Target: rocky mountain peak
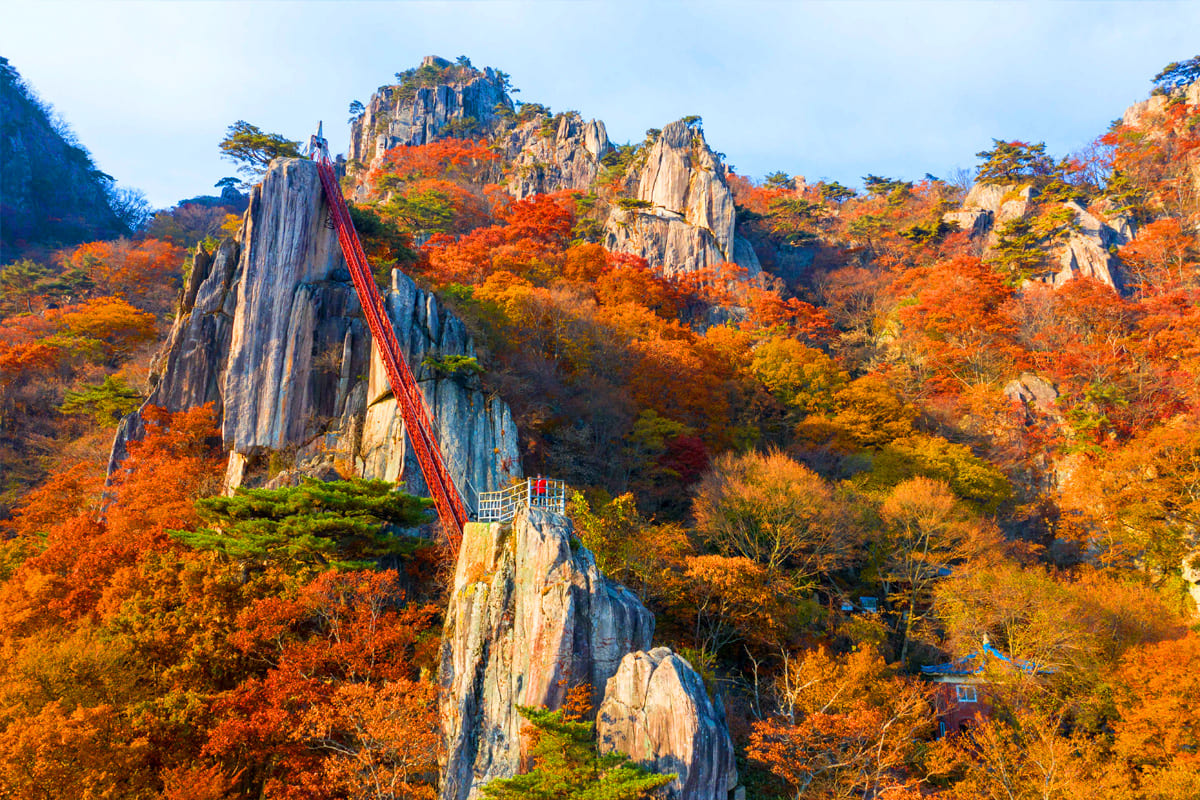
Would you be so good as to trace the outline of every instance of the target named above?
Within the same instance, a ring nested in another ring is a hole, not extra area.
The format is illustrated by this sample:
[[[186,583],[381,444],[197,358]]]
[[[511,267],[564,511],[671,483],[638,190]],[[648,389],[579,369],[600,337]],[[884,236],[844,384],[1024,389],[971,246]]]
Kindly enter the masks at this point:
[[[507,75],[492,68],[475,69],[466,58],[453,63],[437,56],[425,56],[420,67],[396,74],[397,83],[380,87],[358,117],[352,121],[348,160],[369,164],[391,147],[426,144],[442,135],[489,135],[496,129],[498,120],[513,111],[513,103],[507,92]]]
[[[519,124],[501,139],[505,156],[511,165],[508,189],[519,200],[535,194],[569,190],[589,191],[599,176],[602,168],[601,159],[612,149],[604,123],[597,120],[584,121],[577,112],[571,111],[551,116],[536,116]]]
[[[644,158],[636,160],[631,167],[631,181],[638,187],[634,201],[614,209],[607,222],[605,245],[608,249],[641,256],[660,272],[669,275],[701,269],[723,262],[734,262],[745,268],[751,277],[761,270],[752,247],[735,236],[736,221],[734,199],[726,181],[726,169],[721,157],[708,146],[697,119],[686,118],[668,124],[645,145]]]

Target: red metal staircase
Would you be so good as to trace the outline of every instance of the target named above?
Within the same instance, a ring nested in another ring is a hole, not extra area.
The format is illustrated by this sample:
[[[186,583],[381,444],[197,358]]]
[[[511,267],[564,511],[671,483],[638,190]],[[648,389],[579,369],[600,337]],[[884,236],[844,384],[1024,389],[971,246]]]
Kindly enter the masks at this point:
[[[467,515],[460,493],[447,468],[432,426],[432,416],[397,340],[335,175],[327,144],[320,127],[309,144],[310,156],[317,166],[329,211],[371,334],[378,347],[390,386],[397,401],[408,436],[435,505],[443,529],[454,552],[458,549]]]

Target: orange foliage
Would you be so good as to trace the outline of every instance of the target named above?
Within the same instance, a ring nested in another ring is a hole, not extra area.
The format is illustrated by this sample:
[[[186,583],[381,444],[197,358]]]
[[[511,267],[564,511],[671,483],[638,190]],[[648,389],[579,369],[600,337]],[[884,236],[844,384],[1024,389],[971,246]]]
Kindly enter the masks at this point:
[[[147,415],[148,428],[144,440],[130,443],[129,455],[113,480],[102,515],[97,515],[99,480],[82,465],[66,470],[32,495],[28,504],[19,510],[11,526],[19,535],[44,538],[44,547],[20,566],[16,579],[5,585],[0,596],[0,607],[15,631],[92,614],[112,574],[135,563],[142,554],[169,546],[168,530],[194,525],[198,520],[192,505],[199,492],[214,489],[220,463],[214,449],[216,431],[211,405],[172,415],[152,410]],[[56,516],[50,508],[56,496],[62,499],[61,510]]]
[[[1135,650],[1126,657],[1118,674],[1115,696],[1121,718],[1115,725],[1114,751],[1134,773],[1173,766],[1200,772],[1200,708],[1195,700],[1200,694],[1200,674],[1195,667],[1200,661],[1200,636],[1190,632],[1185,638],[1166,641]]]
[[[293,597],[267,597],[242,612],[233,643],[251,657],[272,664],[264,677],[247,680],[215,705],[220,718],[210,733],[205,753],[260,765],[268,796],[286,791],[290,797],[317,798],[356,796],[396,782],[403,787],[402,795],[422,798],[434,796],[425,779],[436,767],[438,740],[435,686],[418,680],[411,654],[421,652],[434,618],[434,608],[419,606],[400,607],[404,599],[395,571],[382,572],[324,573]]]
[[[1196,285],[1200,265],[1195,234],[1185,230],[1179,219],[1169,217],[1150,222],[1139,231],[1137,237],[1120,248],[1118,254],[1124,266],[1137,280],[1143,291],[1168,291],[1176,287]]]
[[[447,138],[416,146],[400,146],[390,149],[368,175],[369,184],[378,191],[394,188],[395,182],[407,182],[425,179],[439,178],[460,183],[479,182],[485,173],[499,158],[498,154],[491,150],[485,141]]]
[[[184,249],[168,241],[150,238],[134,242],[127,240],[103,241],[81,244],[72,250],[59,252],[58,260],[63,270],[75,270],[85,275],[101,292],[131,298],[145,299],[156,290],[166,289],[173,291],[172,278],[180,272],[185,255]]]
[[[1004,285],[999,276],[978,258],[963,256],[908,270],[897,279],[894,289],[900,296],[909,298],[900,308],[899,317],[904,326],[901,339],[915,350],[926,381],[941,390],[957,391],[978,383],[1002,379],[1015,373],[1022,356],[1015,340],[1016,331],[1007,306],[1013,296],[1012,289]]]

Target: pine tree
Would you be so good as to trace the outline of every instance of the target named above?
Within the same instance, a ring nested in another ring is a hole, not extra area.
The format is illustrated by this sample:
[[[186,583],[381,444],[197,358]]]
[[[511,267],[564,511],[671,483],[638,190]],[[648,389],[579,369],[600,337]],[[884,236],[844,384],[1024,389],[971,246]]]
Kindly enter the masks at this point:
[[[91,416],[98,425],[105,427],[115,425],[121,418],[139,407],[144,399],[137,390],[129,386],[123,378],[108,374],[100,385],[85,385],[78,391],[67,391],[60,410],[63,414],[72,415],[78,414]]]
[[[300,486],[275,489],[239,489],[234,496],[203,498],[196,503],[201,519],[212,526],[195,531],[172,531],[173,538],[194,548],[216,550],[234,561],[259,563],[292,561],[348,569],[367,568],[380,557],[411,554],[421,543],[417,539],[386,531],[386,526],[412,527],[428,521],[425,512],[432,501],[392,491],[392,484],[380,480],[320,481],[307,478]]]
[[[491,800],[638,800],[651,796],[652,791],[669,783],[678,776],[653,774],[630,762],[627,756],[616,753],[601,755],[597,752],[594,723],[567,720],[562,709],[554,711],[519,706],[519,711],[536,729],[531,751],[536,767],[531,772],[506,779],[497,779],[483,787],[483,795]]]

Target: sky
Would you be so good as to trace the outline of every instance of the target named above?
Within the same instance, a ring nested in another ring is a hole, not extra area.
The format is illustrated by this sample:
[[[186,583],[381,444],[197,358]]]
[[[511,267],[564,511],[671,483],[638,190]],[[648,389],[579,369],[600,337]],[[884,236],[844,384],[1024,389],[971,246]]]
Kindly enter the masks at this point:
[[[477,67],[492,66],[508,71],[521,99],[603,120],[613,142],[641,141],[645,131],[692,113],[702,116],[707,140],[739,173],[759,178],[775,170],[857,186],[867,173],[909,179],[971,167],[993,139],[1045,141],[1050,153],[1062,156],[1086,145],[1151,89],[1150,79],[1165,65],[1200,53],[1200,2],[793,2],[613,1],[501,2],[289,2],[0,0],[0,52],[68,122],[101,168],[124,186],[142,189],[157,208],[209,192],[218,179],[236,172],[217,150],[228,126],[240,118],[303,142],[323,119],[332,150],[344,152],[348,139],[347,108],[429,54],[469,57]]]

